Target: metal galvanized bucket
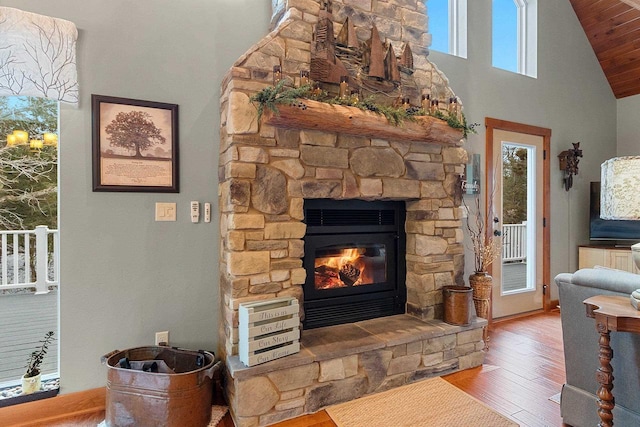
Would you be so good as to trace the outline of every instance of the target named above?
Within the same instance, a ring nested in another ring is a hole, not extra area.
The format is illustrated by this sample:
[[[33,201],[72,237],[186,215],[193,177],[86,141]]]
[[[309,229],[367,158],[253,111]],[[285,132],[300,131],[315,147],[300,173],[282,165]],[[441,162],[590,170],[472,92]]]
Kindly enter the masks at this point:
[[[443,290],[444,322],[455,325],[467,325],[471,323],[471,312],[469,308],[472,301],[472,288],[460,286],[444,286]]]
[[[108,366],[106,393],[106,426],[111,427],[133,426],[138,427],[180,426],[189,427],[205,427],[210,422],[212,399],[212,380],[215,370],[219,368],[220,362],[215,363],[215,358],[212,353],[204,351],[194,351],[165,347],[150,346],[129,349],[122,351],[116,350],[102,357],[102,361]]]

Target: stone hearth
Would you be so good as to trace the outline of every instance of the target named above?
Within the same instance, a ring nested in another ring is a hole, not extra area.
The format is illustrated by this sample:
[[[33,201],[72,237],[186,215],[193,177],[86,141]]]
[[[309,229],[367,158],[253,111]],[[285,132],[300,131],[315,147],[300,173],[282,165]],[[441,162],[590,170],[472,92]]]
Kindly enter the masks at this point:
[[[482,328],[487,322],[476,318],[469,327],[452,326],[442,322],[442,286],[463,284],[464,252],[458,183],[467,159],[461,132],[448,127],[443,121],[431,118],[395,127],[380,116],[351,107],[329,106],[309,101],[306,110],[282,106],[280,115],[266,114],[260,123],[249,96],[272,84],[272,66],[281,65],[283,73],[295,83],[300,70],[309,69],[311,42],[320,11],[321,0],[274,0],[274,30],[238,60],[222,83],[220,157],[219,168],[221,329],[219,354],[226,360],[226,392],[237,426],[259,426],[316,411],[326,406],[428,377],[480,365],[483,361]],[[305,226],[303,208],[306,199],[402,200],[406,205],[406,314],[302,332],[300,353],[249,368],[243,366],[237,358],[239,303],[292,295],[302,301],[306,274],[303,267]],[[355,22],[359,37],[375,22],[382,35],[399,47],[409,42],[415,56],[413,74],[402,79],[405,86],[430,88],[445,97],[454,96],[444,76],[427,59],[426,8],[421,0],[333,0],[333,20],[340,24],[347,16]],[[322,114],[312,128],[298,118]]]
[[[423,379],[477,366],[484,361],[482,327],[486,325],[486,320],[478,318],[468,327],[452,326],[437,320],[423,321],[407,315],[398,315],[355,323],[304,331],[301,342],[303,347],[300,353],[249,368],[245,367],[236,356],[227,360],[229,377],[227,390],[233,410],[234,420],[238,426],[266,425],[308,413],[313,413],[327,406],[357,398],[367,394],[383,391]]]

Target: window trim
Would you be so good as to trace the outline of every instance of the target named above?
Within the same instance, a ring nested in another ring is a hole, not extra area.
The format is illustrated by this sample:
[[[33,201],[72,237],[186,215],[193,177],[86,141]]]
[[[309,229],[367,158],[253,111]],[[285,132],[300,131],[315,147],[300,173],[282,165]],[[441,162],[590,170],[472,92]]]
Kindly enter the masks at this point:
[[[517,73],[528,76],[533,78],[537,78],[537,0],[513,0],[516,9],[517,29]],[[495,25],[494,21],[491,25]],[[502,68],[493,66],[496,68]]]
[[[467,59],[467,0],[446,0],[447,2],[448,37],[447,52],[433,48],[434,51]]]
[[[525,4],[519,12],[521,23],[519,27],[522,40],[522,51],[519,55],[520,69],[520,73],[534,78],[537,78],[537,0],[519,0],[524,2]]]
[[[449,6],[449,54],[467,59],[467,0],[448,0]]]

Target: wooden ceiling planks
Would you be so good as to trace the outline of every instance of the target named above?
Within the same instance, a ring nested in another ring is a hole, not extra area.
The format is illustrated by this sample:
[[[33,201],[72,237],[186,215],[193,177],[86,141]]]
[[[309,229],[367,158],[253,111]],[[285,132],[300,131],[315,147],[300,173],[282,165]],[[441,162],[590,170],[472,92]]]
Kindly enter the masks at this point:
[[[608,10],[614,7],[617,11],[621,6],[622,2],[612,2],[609,0],[598,0],[590,2],[588,1],[572,2],[575,11],[581,15],[585,19],[593,18],[594,16],[601,15],[604,13],[609,13]],[[624,10],[628,10],[628,8],[624,8]]]
[[[591,44],[616,98],[640,94],[640,0],[570,0],[576,14]]]
[[[600,25],[603,20],[607,20],[621,19],[619,18],[630,11],[629,6],[619,2],[614,6],[608,8],[604,10],[599,10],[592,14],[588,16],[584,16],[580,21],[585,31],[587,31],[592,28]]]

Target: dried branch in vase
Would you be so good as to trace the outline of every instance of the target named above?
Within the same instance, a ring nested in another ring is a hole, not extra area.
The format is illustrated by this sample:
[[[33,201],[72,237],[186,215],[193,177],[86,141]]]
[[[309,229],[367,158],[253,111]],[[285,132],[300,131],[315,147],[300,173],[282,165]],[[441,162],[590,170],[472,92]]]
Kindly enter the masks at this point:
[[[488,266],[490,265],[499,257],[502,245],[501,236],[500,232],[489,234],[487,233],[488,229],[485,217],[482,213],[480,203],[480,198],[475,195],[473,209],[469,208],[463,198],[464,207],[467,211],[467,229],[470,235],[471,245],[469,248],[474,252],[474,264],[475,272],[486,272]],[[492,210],[490,205],[488,211],[490,215]],[[494,217],[495,222],[498,217]]]

